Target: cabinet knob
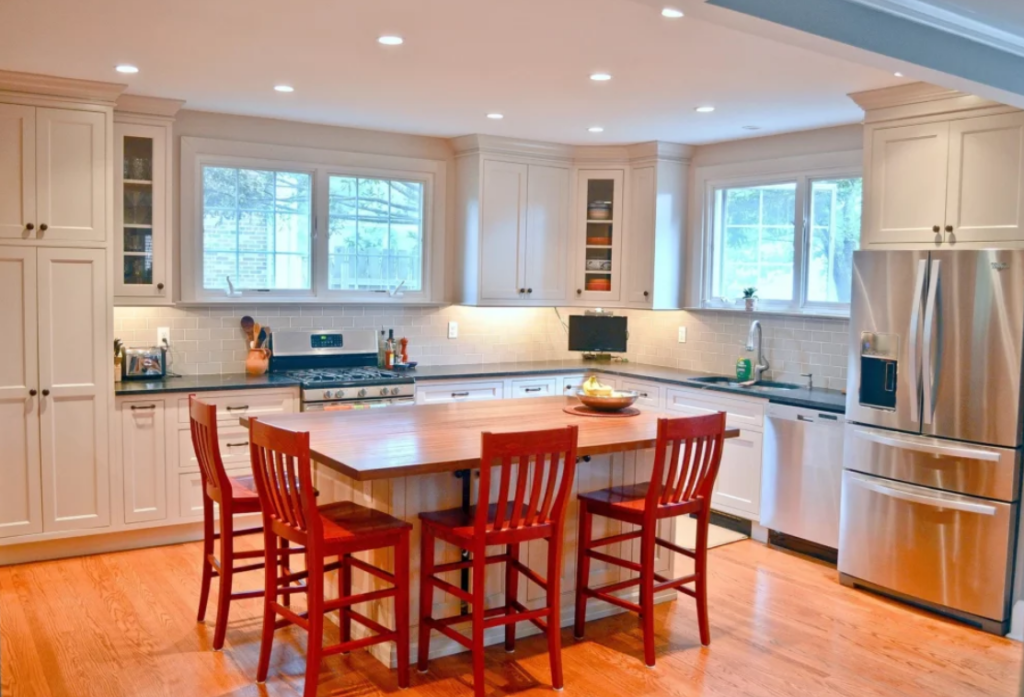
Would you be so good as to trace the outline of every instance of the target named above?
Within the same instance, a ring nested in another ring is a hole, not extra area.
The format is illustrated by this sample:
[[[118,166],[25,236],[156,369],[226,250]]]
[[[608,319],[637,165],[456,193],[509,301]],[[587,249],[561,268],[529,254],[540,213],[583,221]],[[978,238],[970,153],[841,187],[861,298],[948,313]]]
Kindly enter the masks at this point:
[[[528,288],[526,292],[528,293],[526,294],[532,294],[532,288]]]
[[[577,289],[576,293],[577,295],[581,295],[582,294],[582,290],[581,289]]]
[[[48,225],[44,223],[41,223],[39,227],[40,232],[44,232],[48,230]]]
[[[165,286],[164,285],[163,283],[158,283],[156,287],[157,287],[158,290],[163,290]]]
[[[954,229],[952,225],[946,225],[945,228],[945,232],[947,233],[951,233],[955,230]]]
[[[645,298],[649,297],[649,293],[648,291],[644,291],[643,294]]]
[[[526,292],[524,288],[520,288],[519,290],[518,288],[518,292],[519,294],[523,294]]]
[[[938,233],[942,230],[941,229],[939,225],[935,225],[932,229],[934,233]]]
[[[35,225],[34,224],[30,222],[25,225],[25,229],[29,231],[31,231],[35,229]]]
[[[49,389],[43,389],[42,392],[42,396],[45,396],[43,397],[49,396],[50,392]]]
[[[29,394],[31,397],[35,397],[38,393],[36,389],[31,389],[29,390]]]

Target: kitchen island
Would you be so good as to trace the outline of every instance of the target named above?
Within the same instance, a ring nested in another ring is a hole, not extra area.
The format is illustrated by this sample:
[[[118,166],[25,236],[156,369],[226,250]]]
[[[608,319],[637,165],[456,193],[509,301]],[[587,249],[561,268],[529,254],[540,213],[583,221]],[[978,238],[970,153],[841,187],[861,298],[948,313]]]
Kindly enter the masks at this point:
[[[551,397],[503,401],[445,404],[361,411],[315,412],[267,417],[262,421],[292,431],[309,431],[320,503],[350,500],[413,523],[411,574],[411,618],[418,618],[419,513],[463,506],[463,486],[456,476],[479,468],[482,431],[501,432],[556,428],[571,424],[579,426],[579,462],[565,526],[565,560],[562,577],[562,626],[571,625],[574,599],[577,519],[576,493],[648,481],[652,470],[658,418],[670,415],[647,409],[633,418],[580,417],[563,412],[565,406],[579,403],[573,397]],[[626,579],[630,571],[594,561],[590,575],[594,586]],[[487,607],[503,604],[503,570],[495,567],[487,571]],[[672,556],[658,546],[656,562],[657,572],[674,577],[683,575],[686,560]],[[460,613],[460,601],[447,593],[435,593],[434,617],[443,617]],[[527,544],[524,556],[530,566],[543,572],[547,545],[540,541]],[[533,583],[520,584],[520,601],[532,608],[543,605],[543,591]],[[460,645],[440,635],[431,641],[432,658],[464,651]],[[388,627],[393,621],[391,604],[377,602],[366,611],[372,618]],[[638,541],[631,541],[610,546],[609,553],[639,561]],[[628,531],[615,522],[596,517],[594,535],[600,537]],[[592,620],[622,611],[610,605],[591,600],[587,615]],[[382,661],[392,666],[396,660],[391,644],[381,644],[370,649]],[[389,550],[365,553],[365,560],[393,569]],[[659,538],[679,542],[673,519],[659,523]],[[458,561],[456,548],[438,543],[438,562]],[[368,591],[376,587],[376,581],[357,574],[355,591]],[[488,629],[485,640],[488,645],[504,640],[503,628]],[[657,602],[674,600],[675,590],[660,593]],[[518,628],[524,636],[538,631],[526,622]],[[445,577],[452,584],[460,583],[458,571]],[[469,497],[475,499],[475,489],[470,481]],[[622,597],[636,596],[635,587]]]

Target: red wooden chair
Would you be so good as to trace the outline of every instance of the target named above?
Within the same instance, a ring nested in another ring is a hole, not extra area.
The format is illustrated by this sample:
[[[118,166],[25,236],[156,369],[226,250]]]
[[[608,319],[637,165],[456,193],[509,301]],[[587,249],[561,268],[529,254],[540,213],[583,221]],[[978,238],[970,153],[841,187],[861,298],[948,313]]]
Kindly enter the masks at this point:
[[[578,428],[574,426],[554,430],[501,434],[483,433],[478,504],[470,508],[419,514],[423,524],[421,556],[418,667],[421,672],[427,671],[430,635],[433,628],[472,651],[475,695],[484,695],[484,632],[488,627],[505,626],[505,650],[515,651],[515,623],[529,620],[547,634],[553,687],[559,691],[564,686],[561,663],[560,608],[563,539],[566,504],[575,474]],[[484,610],[486,565],[505,563],[505,605]],[[521,544],[542,538],[548,541],[547,578],[542,577],[519,561]],[[440,619],[431,616],[435,587],[471,604],[471,613]],[[529,610],[517,598],[519,573],[546,590],[547,600],[545,607]],[[435,564],[435,539],[440,539],[472,554],[469,561]],[[472,589],[469,593],[435,576],[440,573],[472,568]],[[451,625],[471,621],[471,639],[454,630]],[[492,503],[491,488],[493,470],[501,468],[497,494]],[[487,546],[505,545],[505,554],[486,557]]]
[[[651,482],[607,489],[580,495],[575,624],[575,637],[583,638],[587,600],[592,597],[640,614],[643,632],[645,664],[651,668],[655,665],[654,634],[654,597],[657,592],[673,588],[696,599],[701,644],[710,644],[706,597],[707,583],[706,558],[711,495],[722,457],[726,417],[724,413],[705,416],[675,419],[659,419],[654,467]],[[695,551],[690,551],[655,537],[658,520],[696,513],[698,525]],[[668,579],[654,571],[656,544],[695,561],[695,573],[676,579]],[[588,586],[591,558],[639,573],[639,577],[593,589]],[[594,540],[592,536],[592,519],[595,514],[640,527],[634,531]],[[641,557],[638,563],[595,551],[601,546],[637,539],[641,542]],[[613,592],[639,585],[640,604],[618,598]],[[692,581],[694,588],[685,587]]]
[[[232,478],[227,475],[222,461],[218,436],[216,406],[204,403],[191,394],[190,399],[190,419],[192,443],[199,464],[203,497],[204,534],[202,579],[197,622],[204,622],[212,577],[220,578],[217,615],[213,644],[214,650],[221,650],[224,644],[231,601],[245,598],[262,597],[263,590],[232,593],[234,574],[264,568],[264,553],[263,549],[235,552],[234,539],[263,532],[262,526],[234,529],[234,515],[260,513],[260,502],[252,477]],[[278,563],[288,572],[287,555],[301,550],[286,550],[282,550]],[[215,532],[214,515],[214,504],[220,505],[220,532]],[[260,560],[241,566],[235,566],[236,560]],[[220,543],[220,557],[215,556],[214,547],[218,539]]]
[[[321,657],[390,641],[397,642],[399,687],[409,686],[409,532],[413,526],[387,514],[348,501],[317,506],[312,480],[308,433],[279,429],[252,418],[250,422],[250,451],[256,486],[263,508],[265,549],[277,551],[279,543],[293,542],[305,547],[306,571],[277,577],[273,564],[266,567],[266,588],[306,593],[308,612],[300,615],[278,601],[276,594],[266,593],[257,682],[266,681],[275,628],[295,624],[308,631],[306,676],[303,697],[313,697],[317,690]],[[352,608],[352,605],[394,597],[396,630],[391,631]],[[392,574],[352,556],[357,553],[394,546],[395,570]],[[391,584],[391,588],[351,595],[352,573],[356,568]],[[323,643],[324,613],[340,611],[342,642],[324,648]],[[324,573],[335,569],[339,571],[340,598],[326,602],[324,598]],[[373,631],[374,635],[351,640],[351,624],[353,620]],[[306,579],[305,586],[289,586],[292,581]],[[337,556],[341,561],[326,565],[326,558]],[[277,623],[277,615],[285,619]]]

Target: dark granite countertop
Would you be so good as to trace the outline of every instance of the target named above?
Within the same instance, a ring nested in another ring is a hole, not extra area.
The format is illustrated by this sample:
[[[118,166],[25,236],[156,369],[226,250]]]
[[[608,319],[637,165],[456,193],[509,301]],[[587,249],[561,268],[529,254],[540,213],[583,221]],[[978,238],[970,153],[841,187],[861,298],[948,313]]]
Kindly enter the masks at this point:
[[[545,361],[541,362],[507,363],[419,367],[409,373],[418,381],[445,379],[472,379],[594,372],[653,381],[673,385],[763,398],[775,403],[839,413],[845,413],[846,396],[844,392],[824,388],[785,390],[766,390],[754,392],[749,389],[695,382],[693,378],[710,377],[711,373],[633,363],[605,363],[577,361]]]
[[[298,382],[291,378],[271,374],[255,377],[244,374],[219,374],[215,375],[190,375],[179,377],[168,377],[164,379],[151,381],[141,380],[123,381],[115,384],[115,395],[134,395],[185,392],[240,390],[292,387],[298,386]]]

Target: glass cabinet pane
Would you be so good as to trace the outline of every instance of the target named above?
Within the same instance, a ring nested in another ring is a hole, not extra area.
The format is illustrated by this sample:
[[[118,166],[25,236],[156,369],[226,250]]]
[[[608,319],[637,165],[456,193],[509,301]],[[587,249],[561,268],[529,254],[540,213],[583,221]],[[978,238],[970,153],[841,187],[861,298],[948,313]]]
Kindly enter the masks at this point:
[[[127,182],[152,182],[153,173],[153,152],[154,144],[152,139],[139,137],[125,136],[124,144],[123,179]]]
[[[586,246],[584,258],[585,269],[584,284],[585,290],[593,292],[612,292],[613,245],[615,232],[617,225],[615,205],[615,181],[611,179],[591,179],[587,181],[586,220]]]
[[[153,168],[154,142],[151,138],[124,136],[122,217],[123,223],[123,284],[128,285],[153,285]]]

